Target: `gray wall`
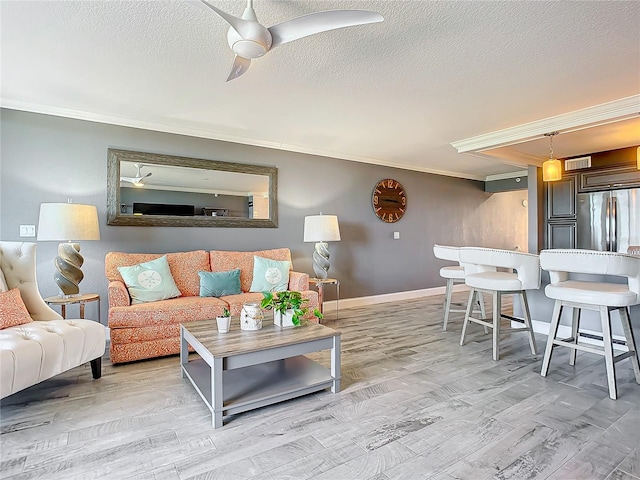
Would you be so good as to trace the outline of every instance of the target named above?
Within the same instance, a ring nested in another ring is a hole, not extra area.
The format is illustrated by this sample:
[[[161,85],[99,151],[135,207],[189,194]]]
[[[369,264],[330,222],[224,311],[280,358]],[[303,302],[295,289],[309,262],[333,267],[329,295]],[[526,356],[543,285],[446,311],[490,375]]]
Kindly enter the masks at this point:
[[[527,190],[495,194],[485,193],[483,182],[473,181],[366,164],[171,134],[9,110],[1,110],[0,219],[0,239],[34,241],[19,238],[19,224],[37,224],[40,202],[73,202],[97,205],[100,219],[101,240],[82,242],[85,278],[81,285],[82,292],[95,292],[102,295],[102,322],[106,323],[106,280],[104,274],[104,255],[110,251],[161,253],[197,249],[252,250],[286,246],[292,250],[294,270],[311,273],[313,245],[302,242],[304,216],[320,213],[335,214],[339,217],[342,241],[330,244],[332,266],[329,274],[341,280],[341,297],[349,298],[429,288],[444,285],[437,271],[443,263],[433,257],[432,244],[472,245],[527,249],[527,210],[521,203],[527,196]],[[279,228],[270,229],[216,228],[127,227],[106,225],[106,164],[108,147],[216,160],[271,165],[278,167]],[[408,209],[404,217],[396,224],[385,224],[374,215],[371,204],[372,187],[383,178],[393,178],[401,182],[407,191]],[[57,242],[40,242],[38,249],[38,278],[41,292],[45,297],[58,293],[53,278]],[[393,231],[400,231],[400,240],[393,240]],[[332,300],[333,289],[327,289],[327,299]],[[87,316],[93,312],[93,306],[88,305]]]

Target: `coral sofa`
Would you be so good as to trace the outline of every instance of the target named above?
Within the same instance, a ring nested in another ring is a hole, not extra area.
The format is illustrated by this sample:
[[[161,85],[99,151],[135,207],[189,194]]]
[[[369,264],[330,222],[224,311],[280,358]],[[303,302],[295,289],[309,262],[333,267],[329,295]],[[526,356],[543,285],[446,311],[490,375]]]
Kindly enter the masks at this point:
[[[20,307],[27,310],[21,324],[8,318],[18,310],[9,306],[9,300],[3,296],[0,307],[0,315],[4,325],[6,321],[15,325],[0,329],[0,399],[5,397],[75,367],[90,362],[94,379],[101,377],[101,357],[105,353],[106,341],[105,327],[96,321],[76,319],[62,319],[59,314],[46,305],[38,290],[36,275],[36,243],[8,242],[1,241],[0,246],[0,292],[6,294],[19,289]]]
[[[254,255],[274,260],[292,261],[289,248],[281,248],[251,252],[204,250],[163,254],[152,254],[109,252],[105,259],[106,276],[109,281],[108,292],[109,303],[110,353],[112,363],[119,363],[168,355],[179,353],[179,323],[213,318],[221,314],[224,308],[228,308],[234,316],[239,315],[244,303],[260,301],[263,297],[261,292],[249,292],[253,277]],[[166,255],[173,280],[181,293],[180,297],[152,302],[133,304],[118,267],[130,266],[154,260]],[[240,268],[241,294],[217,297],[200,297],[200,278],[197,271],[220,272]],[[318,305],[318,293],[309,289],[309,275],[292,271],[290,263],[288,290],[300,291],[307,300],[310,312]]]

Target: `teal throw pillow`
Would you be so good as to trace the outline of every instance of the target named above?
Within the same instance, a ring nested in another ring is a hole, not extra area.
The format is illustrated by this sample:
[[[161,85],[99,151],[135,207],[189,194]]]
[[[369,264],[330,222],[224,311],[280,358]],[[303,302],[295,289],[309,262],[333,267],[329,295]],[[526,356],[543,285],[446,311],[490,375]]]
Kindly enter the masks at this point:
[[[257,256],[254,256],[254,267],[252,285],[251,283],[250,292],[262,292],[266,291],[275,292],[285,291],[288,290],[290,262],[273,260]]]
[[[166,255],[157,259],[132,266],[117,267],[128,289],[132,300],[132,304],[137,304],[157,301],[181,296],[180,290],[177,287],[171,274]]]
[[[240,285],[240,269],[235,269],[233,270],[218,272],[213,272],[199,271],[198,274],[200,278],[200,297],[219,297],[229,295],[234,295],[242,293]]]

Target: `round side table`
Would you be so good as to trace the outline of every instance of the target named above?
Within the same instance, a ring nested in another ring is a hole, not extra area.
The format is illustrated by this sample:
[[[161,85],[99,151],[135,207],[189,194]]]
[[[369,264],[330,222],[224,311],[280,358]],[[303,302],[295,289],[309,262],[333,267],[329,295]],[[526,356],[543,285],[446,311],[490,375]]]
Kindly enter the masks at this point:
[[[79,304],[80,314],[80,318],[84,320],[85,314],[85,303],[97,301],[98,302],[97,309],[98,313],[97,318],[98,323],[100,323],[100,294],[91,293],[68,297],[53,296],[43,299],[50,306],[56,305],[61,307],[61,316],[66,319],[66,305]]]

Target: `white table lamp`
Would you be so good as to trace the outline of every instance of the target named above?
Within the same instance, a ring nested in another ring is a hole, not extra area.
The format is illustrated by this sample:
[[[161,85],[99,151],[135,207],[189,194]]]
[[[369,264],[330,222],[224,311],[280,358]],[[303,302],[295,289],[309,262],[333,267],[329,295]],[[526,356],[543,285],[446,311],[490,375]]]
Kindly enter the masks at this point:
[[[58,255],[55,259],[56,272],[54,278],[61,292],[61,295],[70,296],[79,294],[79,284],[82,280],[84,275],[81,269],[84,260],[80,253],[80,245],[73,241],[86,240],[99,240],[100,238],[97,210],[96,206],[67,203],[42,203],[40,207],[37,241],[66,241],[58,246]]]
[[[326,279],[328,271],[330,267],[329,258],[328,242],[341,240],[337,216],[333,215],[321,215],[306,216],[304,226],[304,242],[316,242],[313,257],[313,267],[316,277],[320,279]]]

